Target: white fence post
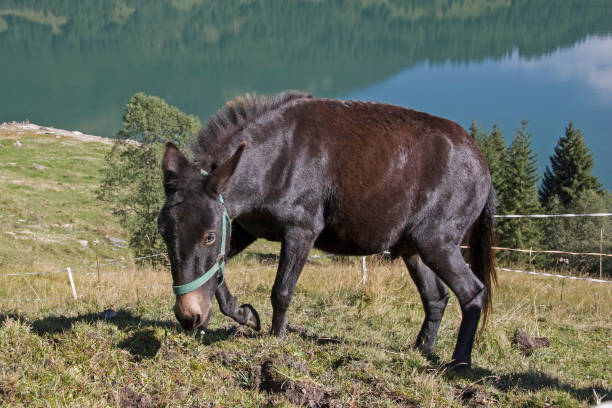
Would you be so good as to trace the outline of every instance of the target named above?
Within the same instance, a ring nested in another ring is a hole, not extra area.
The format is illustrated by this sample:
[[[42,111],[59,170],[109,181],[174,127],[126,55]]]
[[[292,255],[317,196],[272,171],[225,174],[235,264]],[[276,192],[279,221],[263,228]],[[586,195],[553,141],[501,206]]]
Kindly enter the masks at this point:
[[[74,283],[72,274],[70,266],[69,268],[68,266],[67,270],[70,283],[73,296],[75,300],[77,299],[77,295]]]
[[[364,255],[362,258],[362,282],[360,283],[364,284],[366,283],[367,277],[367,276],[366,257]]]
[[[603,226],[600,231],[600,247],[599,266],[599,279],[602,279],[602,274],[603,268],[602,270],[603,262],[602,264],[603,256],[602,258],[603,250]]]

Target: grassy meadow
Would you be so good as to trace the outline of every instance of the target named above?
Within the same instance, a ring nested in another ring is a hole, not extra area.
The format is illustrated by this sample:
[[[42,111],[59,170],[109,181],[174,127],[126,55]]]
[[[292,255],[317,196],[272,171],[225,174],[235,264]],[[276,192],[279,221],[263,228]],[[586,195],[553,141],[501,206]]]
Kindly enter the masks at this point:
[[[261,333],[240,327],[216,310],[205,333],[184,332],[174,319],[170,274],[166,270],[134,266],[126,249],[114,246],[105,236],[127,238],[107,210],[94,199],[101,165],[110,146],[50,135],[18,134],[0,131],[0,371],[0,406],[93,406],[294,407],[415,407],[462,406],[559,407],[591,406],[612,396],[612,285],[529,276],[500,272],[494,295],[494,312],[475,344],[472,370],[459,374],[447,371],[440,365],[451,358],[461,311],[452,297],[442,324],[434,356],[425,357],[410,347],[424,317],[419,297],[402,262],[369,257],[367,284],[362,284],[359,258],[317,258],[308,263],[299,282],[289,315],[290,331],[285,340],[268,336],[272,312],[269,299],[278,253],[278,244],[259,241],[229,263],[226,280],[239,301],[251,303],[259,312],[263,328]],[[517,328],[550,341],[550,345],[524,357],[510,342]],[[65,267],[73,267],[78,300],[73,300]],[[11,274],[37,271],[59,272],[41,275],[7,276]],[[34,168],[32,162],[45,166],[44,170]],[[18,138],[22,147],[13,146]]]

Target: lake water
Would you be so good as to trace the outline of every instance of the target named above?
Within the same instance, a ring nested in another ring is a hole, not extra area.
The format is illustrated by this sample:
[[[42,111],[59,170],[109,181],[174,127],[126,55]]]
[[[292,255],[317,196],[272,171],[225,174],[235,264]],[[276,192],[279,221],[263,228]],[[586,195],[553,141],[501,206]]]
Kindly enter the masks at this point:
[[[612,0],[463,0],[385,0],[293,1],[203,0],[72,2],[56,0],[1,0],[0,5],[0,121],[22,120],[111,137],[121,126],[122,107],[132,94],[140,91],[159,96],[184,111],[199,116],[202,122],[227,100],[247,92],[267,94],[289,88],[306,90],[316,96],[383,101],[406,106],[452,119],[467,128],[474,119],[488,129],[496,122],[502,129],[508,143],[521,119],[527,119],[541,170],[549,163],[548,158],[570,119],[582,130],[596,161],[595,174],[612,189]]]

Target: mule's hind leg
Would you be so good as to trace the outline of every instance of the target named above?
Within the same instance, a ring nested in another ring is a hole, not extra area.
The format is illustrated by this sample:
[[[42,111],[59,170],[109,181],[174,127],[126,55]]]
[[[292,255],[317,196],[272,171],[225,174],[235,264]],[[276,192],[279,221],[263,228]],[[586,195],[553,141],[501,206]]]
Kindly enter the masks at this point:
[[[410,256],[402,256],[412,278],[417,287],[422,301],[425,313],[424,321],[415,341],[415,347],[426,354],[430,354],[434,347],[443,314],[449,299],[449,293],[445,285],[434,273],[428,266],[424,264],[418,254]]]
[[[419,244],[419,251],[422,259],[451,289],[458,299],[461,307],[462,317],[457,342],[452,357],[452,366],[470,366],[472,348],[482,308],[485,300],[486,290],[483,284],[470,269],[463,258],[458,244],[431,244],[425,247]]]

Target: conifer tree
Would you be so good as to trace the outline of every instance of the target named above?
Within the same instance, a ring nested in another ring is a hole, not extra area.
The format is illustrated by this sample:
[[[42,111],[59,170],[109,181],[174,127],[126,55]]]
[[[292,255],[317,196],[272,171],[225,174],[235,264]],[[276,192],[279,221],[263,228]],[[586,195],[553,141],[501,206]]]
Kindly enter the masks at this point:
[[[502,134],[501,130],[495,123],[490,134],[485,133],[474,120],[470,128],[470,134],[476,141],[487,162],[490,172],[492,181],[499,200],[498,212],[503,212],[503,198],[505,187],[506,171],[508,155],[506,146]]]
[[[536,155],[531,147],[531,136],[527,131],[527,121],[523,119],[521,128],[516,130],[513,140],[508,150],[508,159],[503,207],[507,214],[530,214],[539,212],[540,206],[538,199],[536,183],[538,179],[537,170],[537,160]],[[537,225],[532,218],[515,219],[500,231],[503,244],[518,248],[527,248],[531,246],[537,246],[541,235]]]
[[[487,137],[486,142],[486,153],[483,152],[487,161],[491,175],[492,181],[501,204],[498,208],[499,213],[505,212],[503,205],[506,188],[506,173],[508,165],[508,151],[504,141],[501,129],[496,124],[495,123],[491,132]]]
[[[592,172],[594,165],[593,157],[584,141],[582,131],[573,127],[571,120],[565,131],[565,136],[560,138],[550,159],[551,166],[546,168],[539,194],[539,198],[543,207],[549,207],[553,196],[558,196],[560,203],[566,207],[572,206],[580,195],[587,190],[601,191],[602,186]]]
[[[484,133],[481,128],[478,124],[475,119],[473,119],[469,129],[470,136],[475,140],[481,149],[482,151],[482,147],[480,144],[481,140],[485,134]]]

